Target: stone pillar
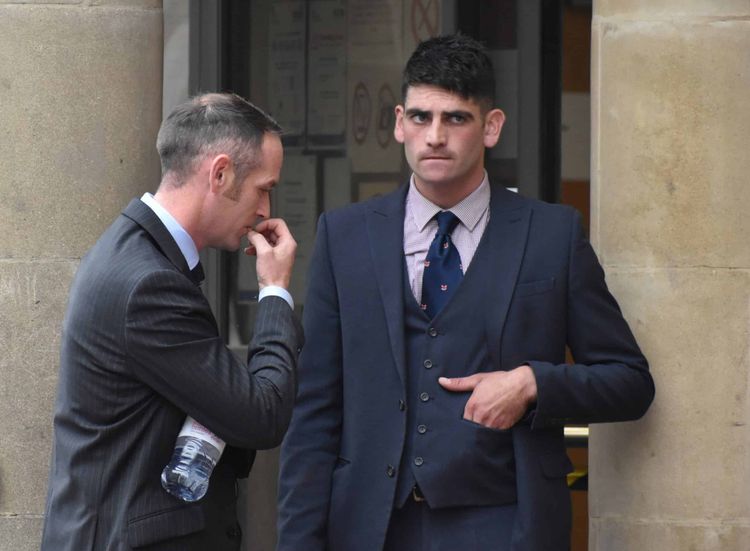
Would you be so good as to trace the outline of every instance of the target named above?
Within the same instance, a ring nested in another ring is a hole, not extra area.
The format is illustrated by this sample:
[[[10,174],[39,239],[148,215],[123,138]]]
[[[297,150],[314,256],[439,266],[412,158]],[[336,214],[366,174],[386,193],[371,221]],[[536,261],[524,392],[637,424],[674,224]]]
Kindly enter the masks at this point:
[[[609,283],[652,366],[657,388],[655,403],[641,422],[592,427],[590,444],[590,549],[597,551],[656,550],[747,551],[750,540],[750,193],[748,182],[750,171],[750,0],[595,0],[592,32],[592,239],[607,272]]]
[[[162,0],[0,0],[0,257],[0,551],[38,550],[45,504],[52,431],[52,414],[57,378],[59,335],[69,284],[83,254],[131,198],[156,187],[160,174],[154,143],[161,117],[162,61]]]

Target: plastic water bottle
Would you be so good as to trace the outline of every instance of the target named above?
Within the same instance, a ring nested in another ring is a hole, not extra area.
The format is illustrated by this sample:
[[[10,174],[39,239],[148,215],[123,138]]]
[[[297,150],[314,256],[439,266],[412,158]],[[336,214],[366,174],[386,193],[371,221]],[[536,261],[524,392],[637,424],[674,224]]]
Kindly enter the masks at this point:
[[[199,500],[205,495],[208,488],[210,476],[224,449],[225,443],[205,427],[188,416],[176,440],[173,454],[170,462],[164,469],[161,475],[161,484],[167,492],[180,499],[187,502],[194,502]]]

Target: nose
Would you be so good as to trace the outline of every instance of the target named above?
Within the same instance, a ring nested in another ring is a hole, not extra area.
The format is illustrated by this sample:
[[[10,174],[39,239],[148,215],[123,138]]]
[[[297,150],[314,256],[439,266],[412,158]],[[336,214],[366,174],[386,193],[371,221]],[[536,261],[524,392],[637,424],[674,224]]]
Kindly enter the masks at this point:
[[[434,148],[444,146],[446,142],[445,130],[439,117],[435,117],[429,126],[426,137],[426,143],[429,147]]]
[[[270,193],[264,192],[259,200],[256,213],[258,217],[265,219],[270,218]]]

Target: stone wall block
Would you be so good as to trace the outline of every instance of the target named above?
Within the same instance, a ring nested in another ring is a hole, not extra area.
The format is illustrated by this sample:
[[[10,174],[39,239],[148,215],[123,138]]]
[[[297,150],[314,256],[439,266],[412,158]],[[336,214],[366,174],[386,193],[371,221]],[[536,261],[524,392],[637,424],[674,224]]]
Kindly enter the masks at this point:
[[[163,0],[85,0],[91,7],[118,7],[138,9],[155,9],[162,10]]]
[[[40,544],[40,537],[43,526],[43,519],[40,517],[6,517],[0,523],[0,548],[4,551],[38,551]]]
[[[0,514],[40,514],[44,511],[51,445],[53,404],[55,399],[59,358],[60,331],[68,296],[68,290],[78,262],[0,262],[0,342],[2,346],[0,357],[0,466]]]
[[[606,523],[592,520],[589,531],[590,543],[589,549],[599,549],[609,551],[641,551],[664,550],[687,551],[747,551],[750,538],[750,526],[731,522],[714,521],[703,519],[691,519],[687,521],[667,521],[659,524],[621,523],[608,519]]]
[[[696,17],[729,17],[746,16],[750,14],[750,2],[746,0],[593,0],[594,16],[615,16],[645,19],[658,17],[665,18],[685,17],[689,16]]]
[[[162,9],[163,0],[0,0],[0,5],[4,4],[19,5],[74,5],[81,8],[100,7],[119,7],[129,9]]]
[[[664,519],[742,519],[750,527],[750,379],[750,270],[671,269],[654,271],[610,270],[607,277],[610,287],[623,306],[623,311],[652,367],[657,389],[654,404],[643,419],[634,423],[595,425],[591,427],[589,505],[591,520],[632,517],[636,523],[660,523]],[[643,549],[691,549],[687,547],[664,547],[649,545]],[[591,549],[613,550],[618,548],[602,545]],[[699,546],[694,549],[725,549]]]
[[[118,7],[134,9],[161,9],[163,0],[0,0],[0,5],[4,4],[49,5],[62,4],[75,5],[83,8],[104,6],[107,7]]]
[[[162,13],[158,9],[0,4],[0,125],[7,139],[0,140],[0,217],[0,258],[79,258],[132,197],[155,188],[159,180],[158,156],[154,144],[161,118]],[[155,2],[134,2],[130,6],[153,6]]]
[[[750,157],[747,153],[747,130],[750,126],[750,109],[745,108],[750,88],[750,19],[731,22],[671,23],[657,22],[613,23],[600,20],[594,25],[594,83],[599,83],[593,113],[599,132],[595,134],[594,176],[600,183],[592,197],[594,214],[591,230],[605,265],[750,267],[750,215],[750,196],[747,185]]]

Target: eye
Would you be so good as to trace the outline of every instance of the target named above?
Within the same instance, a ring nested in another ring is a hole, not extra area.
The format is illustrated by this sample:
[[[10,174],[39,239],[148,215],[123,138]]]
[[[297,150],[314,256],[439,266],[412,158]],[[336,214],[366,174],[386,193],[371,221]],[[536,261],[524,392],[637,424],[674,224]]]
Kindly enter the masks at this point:
[[[467,118],[463,115],[459,114],[453,114],[448,117],[448,121],[453,124],[461,124],[465,122]]]
[[[416,124],[420,124],[424,123],[428,121],[428,116],[424,113],[414,113],[410,115],[410,120]]]

